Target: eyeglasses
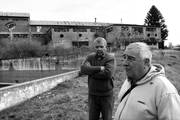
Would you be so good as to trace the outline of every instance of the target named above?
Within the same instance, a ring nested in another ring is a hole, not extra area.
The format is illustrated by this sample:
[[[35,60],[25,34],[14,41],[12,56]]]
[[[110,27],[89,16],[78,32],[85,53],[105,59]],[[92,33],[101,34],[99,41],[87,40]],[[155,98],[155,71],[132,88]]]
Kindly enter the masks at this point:
[[[104,48],[104,46],[97,46],[95,47],[96,49],[100,48]]]
[[[135,57],[124,54],[123,56],[124,60],[130,61],[131,62],[136,61],[136,58]]]

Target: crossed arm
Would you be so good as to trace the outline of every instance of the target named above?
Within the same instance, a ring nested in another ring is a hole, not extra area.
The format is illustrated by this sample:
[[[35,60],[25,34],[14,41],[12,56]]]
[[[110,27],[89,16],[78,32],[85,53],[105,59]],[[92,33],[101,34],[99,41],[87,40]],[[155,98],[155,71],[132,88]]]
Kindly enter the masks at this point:
[[[115,61],[114,59],[110,59],[105,62],[105,66],[92,66],[88,60],[86,60],[82,63],[81,68],[81,73],[83,73],[83,74],[91,76],[95,79],[104,80],[112,77],[113,72],[114,74],[115,68]]]

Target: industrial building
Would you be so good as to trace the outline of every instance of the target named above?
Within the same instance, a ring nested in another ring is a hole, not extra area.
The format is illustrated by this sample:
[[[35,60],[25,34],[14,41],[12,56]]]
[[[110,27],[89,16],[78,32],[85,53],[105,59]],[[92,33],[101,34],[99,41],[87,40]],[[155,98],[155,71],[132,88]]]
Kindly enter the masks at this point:
[[[28,13],[16,13],[4,12],[0,12],[0,41],[5,41],[3,40],[11,41],[22,40],[20,39],[35,40],[39,41],[43,44],[47,44],[51,45],[55,47],[61,45],[72,47],[90,46],[92,42],[96,37],[101,36],[107,39],[108,45],[111,46],[123,47],[125,45],[135,41],[143,41],[151,45],[153,45],[157,46],[159,41],[160,43],[161,41],[161,35],[160,28],[154,27],[150,27],[142,25],[129,24],[107,23],[101,23],[96,21],[94,22],[85,22],[63,21],[34,21],[30,19],[30,14]]]

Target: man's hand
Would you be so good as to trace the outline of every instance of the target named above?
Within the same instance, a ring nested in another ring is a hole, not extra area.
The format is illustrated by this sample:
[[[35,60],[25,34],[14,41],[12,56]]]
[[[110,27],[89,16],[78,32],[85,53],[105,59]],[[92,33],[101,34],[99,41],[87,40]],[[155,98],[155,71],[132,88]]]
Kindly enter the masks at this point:
[[[105,67],[103,66],[100,67],[102,72],[103,71],[105,70]]]
[[[82,65],[91,66],[90,61],[89,63],[86,59],[82,61]]]
[[[89,62],[85,60],[82,62],[82,65],[87,66],[91,66],[90,62]],[[104,72],[105,68],[104,66],[98,66],[100,67],[100,71],[103,72]]]
[[[85,62],[85,65],[90,66],[91,66],[89,62]]]
[[[87,66],[91,66],[89,62],[87,61],[83,61],[82,64]]]

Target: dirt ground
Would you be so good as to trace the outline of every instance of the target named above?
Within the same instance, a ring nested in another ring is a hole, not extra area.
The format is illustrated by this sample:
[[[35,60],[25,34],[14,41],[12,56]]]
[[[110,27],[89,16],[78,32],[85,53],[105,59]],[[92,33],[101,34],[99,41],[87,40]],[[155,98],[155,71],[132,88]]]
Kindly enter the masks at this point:
[[[84,77],[86,76],[78,78],[63,82],[65,83],[60,84],[51,90],[46,92],[27,101],[21,104],[5,110],[1,112],[0,113],[0,120],[86,120],[88,115],[88,108],[87,106],[88,102],[87,97],[88,93],[87,88],[87,77]],[[180,51],[164,50],[166,51],[155,51],[153,52],[155,57],[153,58],[153,62],[160,63],[164,65],[166,72],[167,77],[169,78],[176,87],[180,94]],[[114,90],[115,94],[115,103],[114,112],[116,111],[117,105],[117,95],[120,88],[124,79],[125,79],[125,75],[122,67],[122,63],[121,52],[118,54],[116,54],[117,64],[117,70],[115,76],[115,82],[114,80],[115,88]]]

